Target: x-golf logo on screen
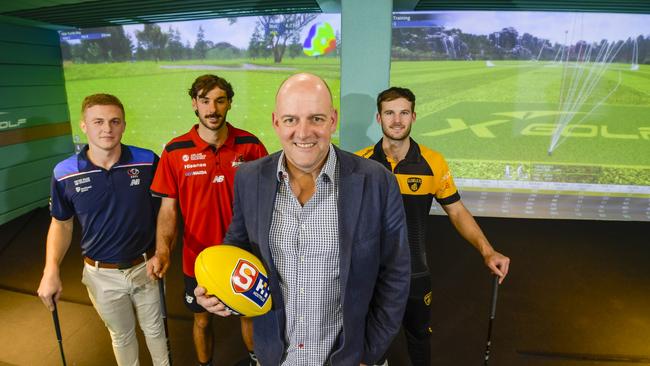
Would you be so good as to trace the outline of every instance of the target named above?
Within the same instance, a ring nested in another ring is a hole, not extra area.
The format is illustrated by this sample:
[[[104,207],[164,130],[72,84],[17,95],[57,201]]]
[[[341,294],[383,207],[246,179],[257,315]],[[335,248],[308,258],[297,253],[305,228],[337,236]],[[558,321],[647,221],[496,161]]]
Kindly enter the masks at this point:
[[[231,284],[234,291],[241,294],[256,304],[260,307],[263,307],[269,296],[269,291],[268,278],[261,273],[254,264],[244,259],[239,259],[239,260],[231,276]]]

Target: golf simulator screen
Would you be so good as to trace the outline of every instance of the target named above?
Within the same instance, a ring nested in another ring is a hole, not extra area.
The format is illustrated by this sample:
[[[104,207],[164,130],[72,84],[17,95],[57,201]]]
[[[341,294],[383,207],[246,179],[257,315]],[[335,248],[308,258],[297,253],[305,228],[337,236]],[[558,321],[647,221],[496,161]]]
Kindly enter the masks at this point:
[[[60,33],[67,95],[74,141],[79,147],[87,141],[79,126],[81,102],[85,96],[96,93],[110,93],[120,98],[125,107],[127,126],[123,139],[125,143],[148,148],[160,154],[164,145],[171,139],[188,131],[197,121],[187,92],[196,77],[208,73],[217,74],[230,82],[235,93],[227,118],[237,127],[250,131],[260,138],[270,152],[279,150],[280,146],[270,122],[277,88],[284,79],[295,73],[304,71],[318,74],[328,82],[333,92],[335,108],[339,108],[340,81],[340,14],[290,14],[129,25],[67,31]]]
[[[417,96],[417,119],[411,134],[416,141],[445,155],[464,202],[476,216],[650,221],[650,15],[624,14],[521,12],[460,12],[393,13],[390,84],[411,88]],[[125,103],[127,127],[122,141],[161,152],[166,141],[187,131],[196,121],[187,92],[196,76],[214,72],[230,81],[236,93],[227,120],[257,135],[271,152],[281,149],[270,123],[276,88],[288,75],[305,70],[323,76],[332,89],[336,109],[340,104],[340,44],[344,41],[339,14],[291,14],[107,27],[61,32],[61,43],[73,138],[80,147],[86,140],[78,125],[81,101],[87,95],[100,92],[115,94]],[[432,204],[432,214],[444,213],[437,203]]]
[[[413,125],[412,137],[418,142],[443,153],[447,159],[464,202],[478,216],[623,220],[650,221],[650,15],[578,13],[510,12],[464,12],[397,13],[393,14],[391,85],[410,87],[416,95],[417,122]],[[432,213],[444,213],[435,203]]]

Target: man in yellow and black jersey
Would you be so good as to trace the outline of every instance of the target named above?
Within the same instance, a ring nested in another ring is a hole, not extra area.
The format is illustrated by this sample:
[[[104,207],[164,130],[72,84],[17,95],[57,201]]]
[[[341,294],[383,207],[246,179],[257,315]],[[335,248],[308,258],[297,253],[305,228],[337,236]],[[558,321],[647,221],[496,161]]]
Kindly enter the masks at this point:
[[[416,143],[410,136],[411,128],[416,119],[415,106],[415,95],[407,88],[392,87],[380,93],[377,98],[377,121],[382,127],[383,137],[378,143],[356,153],[361,156],[378,161],[395,174],[399,184],[406,212],[412,271],[409,297],[403,323],[407,340],[408,351],[413,365],[431,365],[430,335],[432,331],[430,324],[431,281],[426,259],[426,223],[434,197],[448,215],[450,220],[460,235],[476,248],[483,257],[486,266],[502,280],[507,276],[510,259],[494,250],[471,214],[463,204],[457,190],[447,164],[442,154]]]

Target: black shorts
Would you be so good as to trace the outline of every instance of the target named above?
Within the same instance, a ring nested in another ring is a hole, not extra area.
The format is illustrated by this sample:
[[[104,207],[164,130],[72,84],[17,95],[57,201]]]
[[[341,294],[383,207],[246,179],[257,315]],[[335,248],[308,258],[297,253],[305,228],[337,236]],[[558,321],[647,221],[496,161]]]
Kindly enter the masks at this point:
[[[194,294],[194,290],[197,286],[196,278],[188,276],[184,274],[184,280],[185,288],[184,299],[183,301],[187,308],[194,313],[202,313],[207,310],[197,303],[197,300]]]
[[[431,303],[432,299],[431,284],[431,278],[429,273],[425,275],[411,278],[410,290],[403,322],[404,329],[415,337],[421,339],[429,337],[432,332],[430,319],[431,317]]]

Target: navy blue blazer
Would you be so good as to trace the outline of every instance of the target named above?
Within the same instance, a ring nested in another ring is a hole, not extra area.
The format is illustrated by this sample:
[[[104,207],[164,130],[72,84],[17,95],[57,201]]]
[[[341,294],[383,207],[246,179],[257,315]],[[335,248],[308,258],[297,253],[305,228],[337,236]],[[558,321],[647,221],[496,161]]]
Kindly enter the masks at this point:
[[[401,194],[395,177],[379,163],[335,148],[340,168],[338,207],[339,211],[340,272],[343,331],[329,359],[332,365],[357,365],[361,362],[368,364],[375,364],[386,351],[401,325],[409,290],[410,278],[410,262],[405,215]],[[269,313],[254,318],[254,332],[255,352],[262,365],[271,366],[280,364],[287,346],[284,335],[286,318],[277,270],[274,265],[269,246],[269,234],[278,182],[277,175],[278,153],[241,165],[235,177],[233,219],[225,238],[224,243],[236,245],[252,252],[262,260],[268,271],[273,306]]]

